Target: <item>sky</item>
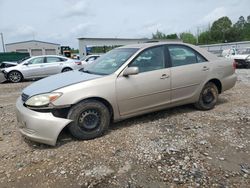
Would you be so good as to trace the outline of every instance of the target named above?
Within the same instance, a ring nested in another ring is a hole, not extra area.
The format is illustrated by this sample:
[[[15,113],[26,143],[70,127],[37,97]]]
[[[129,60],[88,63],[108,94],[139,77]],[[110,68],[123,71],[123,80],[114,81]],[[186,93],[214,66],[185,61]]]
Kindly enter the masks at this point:
[[[93,37],[102,38],[106,37],[113,38],[151,38],[153,33],[158,30],[166,34],[186,32],[191,32],[196,34],[198,29],[201,31],[206,29],[212,22],[223,16],[227,16],[235,23],[241,15],[247,17],[250,13],[250,0],[39,0],[0,0],[0,33],[3,33],[5,43],[9,43],[35,39],[50,42],[58,43],[62,45],[68,45],[78,49],[78,37]],[[0,45],[0,51],[2,51],[2,45]]]

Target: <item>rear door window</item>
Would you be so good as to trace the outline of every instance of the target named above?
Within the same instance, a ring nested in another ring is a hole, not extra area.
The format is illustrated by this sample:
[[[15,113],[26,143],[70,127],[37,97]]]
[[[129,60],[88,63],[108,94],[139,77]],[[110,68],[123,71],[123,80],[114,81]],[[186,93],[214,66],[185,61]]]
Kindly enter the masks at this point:
[[[57,57],[47,57],[46,59],[48,60],[45,62],[50,63],[57,62],[61,62],[61,59]]]
[[[168,47],[171,61],[172,63],[172,67],[187,65],[192,64],[204,62],[208,61],[197,52],[189,47],[182,45],[169,45]]]

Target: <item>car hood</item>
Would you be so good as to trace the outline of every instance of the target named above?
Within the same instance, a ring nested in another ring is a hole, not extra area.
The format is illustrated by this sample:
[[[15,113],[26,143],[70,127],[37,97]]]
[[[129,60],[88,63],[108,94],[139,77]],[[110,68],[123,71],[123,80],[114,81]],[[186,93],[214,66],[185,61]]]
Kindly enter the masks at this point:
[[[235,59],[245,59],[249,56],[250,56],[249,54],[240,54],[232,56],[234,60]]]
[[[16,62],[9,62],[5,61],[3,62],[2,62],[0,67],[2,68],[2,69],[11,67],[16,66],[19,64]]]
[[[10,65],[18,65],[18,63],[17,62],[13,62],[6,61],[2,62],[2,63]]]
[[[24,89],[23,92],[24,93],[30,97],[35,95],[44,93],[48,93],[61,88],[74,84],[81,82],[82,82],[99,78],[104,76],[98,75],[85,73],[77,70],[73,71],[70,71],[63,73],[58,74],[51,76],[48,77],[35,82],[29,86]]]

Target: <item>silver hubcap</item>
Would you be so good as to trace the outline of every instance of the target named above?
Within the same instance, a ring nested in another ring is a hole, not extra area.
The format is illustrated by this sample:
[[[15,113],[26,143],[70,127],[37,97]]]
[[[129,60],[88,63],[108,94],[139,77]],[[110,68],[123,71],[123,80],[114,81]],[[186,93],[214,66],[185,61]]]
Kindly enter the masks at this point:
[[[21,80],[21,76],[20,73],[16,72],[11,72],[9,76],[9,79],[13,82],[19,82]]]

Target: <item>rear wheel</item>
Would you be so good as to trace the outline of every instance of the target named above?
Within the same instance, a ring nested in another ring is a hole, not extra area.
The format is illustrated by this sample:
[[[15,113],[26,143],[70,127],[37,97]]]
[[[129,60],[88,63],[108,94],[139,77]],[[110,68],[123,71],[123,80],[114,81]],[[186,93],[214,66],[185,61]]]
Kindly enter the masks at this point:
[[[206,84],[202,90],[198,101],[195,103],[195,107],[198,109],[203,110],[209,110],[214,108],[218,100],[218,89],[216,85],[214,83],[210,82]]]
[[[18,82],[22,81],[23,77],[21,73],[18,71],[11,71],[8,75],[8,80],[14,83],[18,83]]]
[[[109,111],[106,106],[102,103],[98,101],[94,100],[88,100],[81,102],[71,108],[68,115],[68,119],[74,120],[71,122],[69,126],[69,130],[73,136],[79,139],[83,140],[88,139],[92,139],[100,136],[107,130],[110,123],[110,115]]]
[[[67,72],[73,70],[71,68],[67,67],[63,69],[62,72]]]

